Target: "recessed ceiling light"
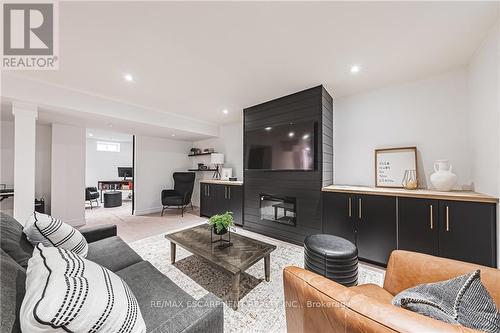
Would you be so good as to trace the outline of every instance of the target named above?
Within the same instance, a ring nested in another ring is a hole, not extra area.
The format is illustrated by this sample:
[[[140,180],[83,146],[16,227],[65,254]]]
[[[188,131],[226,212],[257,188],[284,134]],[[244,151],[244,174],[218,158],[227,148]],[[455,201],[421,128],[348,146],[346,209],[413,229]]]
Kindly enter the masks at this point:
[[[266,132],[267,131],[269,131],[273,128],[271,127],[265,127]]]
[[[89,133],[89,135],[88,133],[89,137],[93,137],[93,133]]]
[[[133,80],[133,76],[130,74],[125,74],[124,77],[125,81],[130,82],[134,81]]]
[[[295,133],[293,132],[289,132],[288,135],[290,138],[294,137]]]
[[[307,140],[308,139],[310,135],[309,134],[305,134],[305,136],[304,134],[302,138],[305,140]]]
[[[173,134],[170,136],[174,137],[177,135]]]
[[[228,114],[228,110],[226,109],[225,108],[222,112],[226,115]]]
[[[361,68],[359,65],[353,65],[350,70],[351,73],[356,73],[360,72]]]

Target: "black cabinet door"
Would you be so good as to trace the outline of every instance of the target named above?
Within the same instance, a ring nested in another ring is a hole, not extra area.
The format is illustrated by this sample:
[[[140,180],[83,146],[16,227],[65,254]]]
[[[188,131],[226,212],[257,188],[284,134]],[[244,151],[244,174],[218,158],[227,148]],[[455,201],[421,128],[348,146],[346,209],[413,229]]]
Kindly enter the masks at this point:
[[[209,184],[201,183],[200,184],[200,216],[210,217],[211,215],[211,209],[212,205],[210,201],[209,190]]]
[[[243,225],[243,193],[242,186],[236,186],[230,185],[226,186],[227,190],[227,195],[229,202],[228,208],[227,210],[233,213],[234,223],[238,225]]]
[[[496,267],[496,209],[495,204],[469,202],[449,201],[440,201],[439,251],[439,255],[443,257],[479,264],[487,266]]]
[[[356,195],[356,209],[353,215],[355,216],[357,233],[356,233],[358,252],[358,256],[363,259],[376,263],[386,265],[390,254],[397,246],[396,239],[396,225],[397,221],[396,212],[396,197],[370,195]]]
[[[399,216],[398,223],[398,248],[404,250],[419,252],[434,255],[438,255],[438,235],[439,213],[439,200],[399,197],[398,202],[398,212]]]
[[[212,208],[212,215],[221,214],[225,213],[228,209],[229,204],[227,198],[227,190],[225,185],[217,184],[210,184],[210,192]]]
[[[342,193],[324,192],[323,195],[322,207],[323,231],[325,233],[341,237],[355,243],[355,226],[353,216],[355,208],[354,202],[355,198],[355,195],[346,193]]]

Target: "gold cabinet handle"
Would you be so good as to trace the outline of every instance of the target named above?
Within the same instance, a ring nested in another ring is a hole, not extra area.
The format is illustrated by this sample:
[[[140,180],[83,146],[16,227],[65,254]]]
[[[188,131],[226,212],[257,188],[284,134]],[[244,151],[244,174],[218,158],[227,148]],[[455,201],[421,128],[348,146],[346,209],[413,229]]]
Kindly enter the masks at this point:
[[[433,230],[433,205],[430,205],[430,229]]]
[[[449,232],[449,206],[446,206],[446,231]]]
[[[352,217],[352,199],[350,196],[348,199],[348,216],[351,217]]]
[[[358,213],[360,221],[362,218],[362,199],[360,198],[358,200],[359,206]]]

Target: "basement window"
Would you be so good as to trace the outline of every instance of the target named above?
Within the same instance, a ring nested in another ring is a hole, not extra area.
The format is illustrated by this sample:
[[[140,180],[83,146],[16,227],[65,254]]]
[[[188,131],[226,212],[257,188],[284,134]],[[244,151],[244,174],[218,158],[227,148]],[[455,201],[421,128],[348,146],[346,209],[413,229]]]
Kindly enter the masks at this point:
[[[106,152],[120,152],[120,143],[114,142],[110,142],[98,141],[97,144],[97,151]]]

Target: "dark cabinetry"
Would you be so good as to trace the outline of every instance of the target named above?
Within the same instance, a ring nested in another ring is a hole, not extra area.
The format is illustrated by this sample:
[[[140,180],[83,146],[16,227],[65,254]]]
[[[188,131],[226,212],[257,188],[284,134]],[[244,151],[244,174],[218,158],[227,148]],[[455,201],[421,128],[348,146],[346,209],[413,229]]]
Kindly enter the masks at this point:
[[[496,267],[496,205],[491,203],[467,202],[461,201],[434,200],[411,198],[399,198],[399,225],[399,249],[414,251],[489,266]]]
[[[488,266],[496,267],[496,208],[494,204],[468,202],[448,201],[440,201],[439,206],[439,215],[440,215],[438,232],[439,244],[439,256],[480,264]]]
[[[385,265],[392,250],[396,249],[396,199],[392,197],[343,193],[329,193],[325,192],[323,195],[323,229],[324,233],[331,234],[345,238],[356,244],[358,248],[358,256],[365,260]]]
[[[242,186],[236,185],[230,185],[207,183],[200,183],[200,216],[210,217],[217,214],[221,214],[229,211],[233,213],[235,224],[242,225],[242,210],[243,200]]]
[[[359,193],[333,192],[323,192],[323,232],[348,239],[357,245],[359,258],[381,264],[386,264],[390,254],[395,248],[429,254],[487,266],[496,267],[497,258],[496,239],[496,202],[476,202],[464,200],[451,200],[439,197],[424,198],[403,197],[384,195],[367,195]]]
[[[353,216],[355,195],[343,193],[323,193],[323,231],[324,233],[338,236],[348,240],[354,243],[356,242],[355,235],[356,230]]]
[[[438,255],[438,238],[439,216],[439,201],[430,199],[406,198],[398,198],[399,228],[399,249],[424,253],[432,255]]]
[[[391,252],[397,248],[396,237],[396,227],[397,223],[396,216],[396,199],[391,197],[372,195],[356,195],[356,221],[358,256],[361,258],[378,263],[387,264]]]

